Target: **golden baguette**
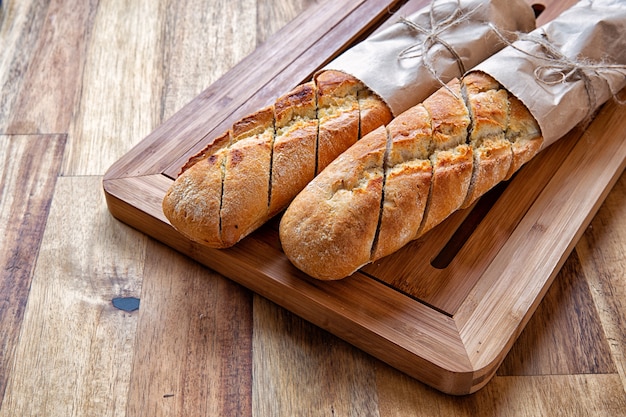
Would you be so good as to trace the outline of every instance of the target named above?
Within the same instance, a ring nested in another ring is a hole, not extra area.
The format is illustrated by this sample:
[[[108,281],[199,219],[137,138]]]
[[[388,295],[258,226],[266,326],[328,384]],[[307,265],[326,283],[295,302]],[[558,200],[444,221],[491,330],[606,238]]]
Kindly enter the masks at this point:
[[[258,111],[236,122],[230,129],[187,162],[165,196],[162,205],[164,213],[174,228],[191,240],[216,248],[230,247],[284,209],[295,196],[320,171],[337,156],[370,131],[389,122],[393,116],[386,104],[357,79],[339,71],[323,71],[312,81],[298,86],[287,94],[277,99],[273,105]]]
[[[421,103],[398,116],[385,127],[380,127],[364,137],[335,160],[311,182],[291,203],[281,219],[280,238],[284,252],[295,266],[315,278],[326,280],[340,279],[350,275],[364,265],[393,253],[411,241],[422,236],[459,208],[467,207],[496,184],[507,179],[538,152],[543,141],[538,125],[526,107],[488,75],[480,72],[471,72],[459,81],[455,79]]]

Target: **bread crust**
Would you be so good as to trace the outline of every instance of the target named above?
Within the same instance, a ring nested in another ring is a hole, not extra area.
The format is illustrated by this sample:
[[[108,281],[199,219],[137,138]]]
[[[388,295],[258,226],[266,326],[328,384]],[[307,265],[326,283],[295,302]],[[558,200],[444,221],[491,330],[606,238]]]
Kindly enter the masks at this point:
[[[277,99],[275,106],[275,124],[276,132],[273,147],[271,170],[270,200],[268,217],[272,217],[286,207],[294,196],[294,190],[301,190],[314,178],[316,170],[316,149],[318,129],[316,88],[314,82],[310,82],[297,87],[289,93]]]
[[[432,121],[432,150],[437,152],[432,153],[430,158],[433,169],[430,193],[417,237],[422,235],[438,224],[460,207],[468,189],[472,173],[472,147],[465,145],[470,125],[470,118],[468,109],[462,98],[461,85],[459,80],[455,79],[424,101],[424,106],[429,113]]]
[[[498,83],[490,77],[485,77],[477,73],[470,73],[463,80],[463,92],[472,121],[472,127],[469,138],[469,142],[473,149],[474,168],[468,192],[461,208],[467,208],[486,192],[498,183],[505,179],[509,171],[512,158],[511,143],[505,139],[505,132],[510,120],[509,113],[508,91],[500,89]]]
[[[433,175],[430,193],[424,215],[424,219],[416,237],[420,237],[447,218],[452,213],[460,208],[468,191],[473,169],[473,155],[472,148],[468,145],[460,145],[450,150],[443,150],[435,153],[431,159],[433,170]]]
[[[382,211],[380,215],[378,236],[372,251],[372,259],[378,259],[396,251],[409,242],[414,239],[420,227],[428,198],[432,177],[432,166],[428,157],[432,129],[430,115],[423,105],[418,105],[406,111],[390,122],[387,128],[390,142],[386,159],[386,172],[384,188]],[[413,198],[406,198],[412,194]]]
[[[357,94],[358,100],[360,121],[359,122],[359,137],[362,137],[381,126],[388,124],[393,118],[390,108],[386,105],[381,105],[381,98],[368,89],[360,89]]]
[[[229,130],[218,137],[207,146],[198,153],[190,158],[186,163],[182,166],[178,176],[180,176],[186,171],[194,165],[199,162],[213,155],[218,153],[221,149],[229,146],[231,142],[231,131]]]
[[[510,179],[524,164],[532,159],[541,148],[543,141],[536,139],[542,136],[539,127],[532,116],[529,111],[523,103],[513,95],[509,95],[510,121],[505,136],[507,140],[511,143],[512,151],[512,159],[509,171],[505,179]]]
[[[421,104],[396,117],[386,128],[377,130],[364,137],[340,156],[321,173],[294,199],[281,220],[279,231],[284,253],[299,268],[313,277],[325,280],[340,279],[350,275],[363,265],[392,253],[431,230],[456,210],[469,205],[500,181],[506,179],[540,150],[543,141],[538,125],[526,108],[493,79],[482,72],[472,72],[461,80],[454,80],[433,94]],[[367,159],[365,155],[379,157]],[[369,250],[369,259],[364,258]]]
[[[336,71],[326,71],[319,74],[316,79],[318,89],[317,98],[319,126],[317,152],[317,174],[340,154],[356,142],[359,137],[359,106],[357,94],[360,85],[359,81],[351,77],[347,78],[344,73]]]
[[[233,142],[229,148],[224,167],[223,184],[221,200],[221,206],[219,214],[222,239],[222,245],[231,246],[258,227],[260,221],[267,213],[269,193],[270,175],[269,170],[274,132],[273,109],[267,108],[261,110],[233,126]],[[254,176],[246,174],[254,171]]]
[[[432,180],[432,166],[428,160],[418,160],[405,163],[397,166],[388,171],[385,182],[381,217],[377,241],[372,252],[371,261],[384,257],[395,252],[414,239],[420,227],[427,202]],[[413,195],[413,198],[407,198],[408,195]]]
[[[178,231],[189,239],[214,247],[223,246],[220,229],[219,217],[214,214],[219,213],[221,204],[222,184],[222,168],[226,158],[226,153],[218,152],[206,158],[202,158],[193,164],[194,168],[185,170],[178,178],[178,185],[169,189],[164,198],[163,210],[166,217],[173,223],[178,224]]]
[[[289,230],[289,238],[281,239],[284,251],[293,254],[290,258],[295,266],[305,271],[318,271],[317,276],[321,279],[331,279],[336,276],[348,276],[354,269],[353,265],[363,265],[369,262],[371,255],[371,249],[376,233],[383,183],[383,164],[387,139],[386,130],[382,127],[374,131],[358,142],[330,164],[321,174],[324,180],[309,183],[300,197],[293,201],[281,220],[281,231]],[[355,218],[362,219],[355,228],[350,221]]]

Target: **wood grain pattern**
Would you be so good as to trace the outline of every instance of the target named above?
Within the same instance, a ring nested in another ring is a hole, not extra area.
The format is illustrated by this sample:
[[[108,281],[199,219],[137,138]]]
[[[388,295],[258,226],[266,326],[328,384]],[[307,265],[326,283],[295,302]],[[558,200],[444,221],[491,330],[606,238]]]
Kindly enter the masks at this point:
[[[22,120],[21,135],[0,135],[0,232],[1,288],[0,297],[0,416],[248,415],[335,416],[351,415],[394,416],[626,416],[626,286],[623,278],[626,274],[626,174],[622,173],[568,257],[564,259],[544,297],[495,375],[485,387],[470,396],[450,397],[410,377],[319,327],[341,326],[311,311],[307,320],[113,219],[101,192],[104,169],[206,88],[290,21],[306,26],[306,13],[322,8],[332,0],[163,1],[131,5],[116,1],[86,2],[72,12],[73,2],[3,0],[0,10],[0,87],[0,133]],[[48,81],[34,73],[45,65],[40,53],[66,50],[77,42],[84,48],[66,68],[53,68]],[[134,201],[142,200],[167,186],[167,177],[152,175],[132,179],[145,190]],[[291,290],[281,294],[280,304],[297,304],[291,293],[316,288],[306,280],[286,279]],[[112,306],[112,297],[139,297],[139,311],[125,312]],[[255,241],[255,250],[277,251],[277,238],[271,232]],[[256,260],[265,274],[284,267],[267,255]],[[376,315],[382,328],[389,326],[388,304],[380,303]],[[112,24],[119,25],[128,40],[121,47],[113,41]],[[599,128],[610,136],[615,122],[615,112]],[[560,0],[549,0],[542,20],[552,16]],[[437,322],[435,313],[410,310],[404,311]],[[358,318],[363,303],[342,304]],[[198,250],[172,234],[171,239],[184,250]],[[233,49],[220,48],[216,40],[233,39]],[[65,16],[63,28],[49,20],[54,16]],[[252,286],[260,277],[240,271]],[[343,285],[330,287],[348,298]],[[61,74],[74,74],[75,80],[60,80]],[[232,263],[246,254],[233,251]],[[160,218],[145,225],[159,228]],[[67,91],[53,90],[64,81]],[[372,301],[377,304],[381,295],[374,292]],[[317,287],[322,300],[330,297]],[[128,82],[127,92],[116,85]],[[448,331],[458,325],[449,319]],[[77,41],[78,32],[90,35]],[[7,262],[21,267],[5,269]],[[113,184],[123,190],[124,180]],[[40,47],[46,39],[50,50]],[[158,198],[148,204],[158,206]]]
[[[145,255],[146,237],[119,224],[106,214],[103,196],[98,189],[99,177],[58,178],[30,289],[19,340],[0,415],[110,415],[124,409],[128,394],[138,315],[115,309],[111,302],[114,297],[140,297],[142,269],[141,261]],[[80,210],[67,210],[68,201],[75,201]],[[102,244],[106,244],[107,251],[98,250]]]
[[[139,2],[112,1],[98,3],[97,12],[92,25],[85,28],[90,34],[90,41],[87,46],[88,54],[81,79],[84,84],[78,92],[76,112],[69,127],[69,144],[63,168],[64,175],[97,175],[115,161],[109,159],[115,155],[121,155],[158,125],[162,111],[160,97],[163,89],[162,56],[165,19],[165,4],[157,2]],[[119,55],[114,52],[120,48],[128,49],[128,53]],[[138,27],[146,28],[141,32],[136,31]]]
[[[450,416],[469,417],[481,414],[530,417],[547,415],[560,417],[573,416],[623,416],[626,402],[619,378],[615,374],[601,375],[558,375],[515,377],[496,377],[482,390],[470,396],[456,397],[452,402],[449,397],[437,391],[423,388],[410,379],[399,380],[389,369],[383,369],[378,375],[380,416]]]
[[[95,2],[84,2],[74,3],[59,1],[51,1],[46,8],[46,12],[31,58],[20,83],[21,90],[12,109],[12,115],[7,128],[7,133],[48,133],[67,132],[71,114],[67,109],[74,107],[75,96],[84,62],[82,58],[90,33],[83,28],[91,28],[90,22],[95,11]],[[66,25],[67,21],[76,22],[72,25]],[[40,91],[46,91],[45,95],[40,94]]]
[[[60,165],[65,142],[64,135],[49,136],[0,136],[0,235],[4,236],[0,244],[0,323],[0,399],[5,390],[9,375],[8,371],[14,362],[15,351],[30,290],[32,277],[36,262]]]
[[[212,273],[155,243],[151,243],[147,248],[145,278],[142,285],[141,306],[138,317],[137,339],[143,342],[135,348],[126,414],[136,416],[183,415],[251,415],[252,347],[252,294],[231,281]],[[155,326],[155,320],[162,324]]]
[[[35,53],[36,47],[41,36],[41,29],[44,23],[47,11],[46,4],[35,0],[4,4],[0,10],[0,36],[2,40],[3,53],[0,62],[0,82],[2,87],[0,99],[0,131],[5,132],[15,109],[15,102],[20,98],[23,91],[22,87],[29,64]]]
[[[555,279],[542,302],[499,369],[496,375],[556,375],[579,374],[609,374],[617,372],[607,341],[603,336],[603,330],[598,313],[595,308],[588,283],[583,277],[579,257],[575,250],[566,262]],[[535,350],[541,345],[541,353]]]
[[[375,367],[377,361],[364,353],[354,349],[342,340],[332,337],[326,332],[299,318],[261,297],[255,297],[254,308],[254,342],[253,346],[254,380],[254,408],[259,415],[351,415],[368,416],[377,414],[377,400]],[[275,337],[280,334],[288,337]]]
[[[256,40],[259,45],[265,43],[269,37],[278,31],[288,23],[298,16],[302,10],[310,10],[315,4],[317,0],[295,0],[291,2],[274,2],[265,0],[256,2],[257,25]]]
[[[613,361],[616,365],[624,387],[626,387],[626,334],[624,330],[626,326],[626,314],[624,310],[624,297],[626,293],[626,267],[623,262],[626,257],[626,225],[623,220],[626,210],[621,202],[626,196],[626,174],[623,174],[599,211],[599,215],[593,220],[577,246],[577,252],[581,259],[581,268],[586,277],[595,306],[599,313],[604,333],[603,337],[609,345]],[[599,249],[605,245],[605,249]]]

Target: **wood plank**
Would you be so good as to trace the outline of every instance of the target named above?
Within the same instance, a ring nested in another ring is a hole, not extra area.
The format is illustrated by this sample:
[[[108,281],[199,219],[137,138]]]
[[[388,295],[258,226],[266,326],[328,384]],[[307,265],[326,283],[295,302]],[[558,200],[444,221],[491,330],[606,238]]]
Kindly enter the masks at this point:
[[[380,365],[377,360],[261,297],[255,296],[254,301],[254,336],[253,355],[254,371],[253,388],[255,413],[265,416],[318,416],[341,415],[374,416],[378,414],[378,402],[376,384],[376,366]]]
[[[0,132],[6,132],[13,110],[15,103],[19,96],[28,66],[37,48],[37,44],[41,29],[44,23],[47,10],[46,5],[36,0],[13,2],[11,7],[6,5],[0,9],[0,43],[3,49],[3,53],[0,57],[0,90],[2,94],[0,98]]]
[[[259,26],[257,22],[257,2],[253,0],[232,2],[228,1],[185,0],[168,4],[164,29],[162,75],[164,83],[161,123],[168,119],[254,50],[258,45]],[[284,8],[284,2],[275,2],[275,6],[279,11]],[[278,26],[286,23],[278,21]]]
[[[621,177],[607,198],[576,247],[577,252],[594,301],[598,310],[603,329],[603,337],[608,341],[610,350],[625,389],[626,390],[626,327],[626,312],[624,308],[626,297],[626,266],[624,262],[626,258],[626,224],[623,220],[626,216],[626,172]]]
[[[256,34],[257,45],[265,43],[270,37],[281,29],[305,10],[311,10],[315,6],[316,0],[297,0],[283,1],[261,0],[256,2],[256,13],[257,17]]]
[[[135,416],[182,415],[252,415],[252,337],[253,333],[252,296],[251,292],[229,280],[207,270],[158,244],[150,244],[148,248],[145,275],[142,291],[142,303],[137,332],[137,350],[134,357],[127,414]],[[166,42],[168,54],[165,100],[165,114],[173,110],[191,87],[207,77],[213,78],[226,68],[232,60],[239,60],[238,54],[250,48],[250,33],[255,28],[253,3],[224,2],[208,8],[192,2],[173,5],[168,9],[169,26],[175,28],[166,35],[172,38]],[[197,55],[197,43],[206,43],[205,23],[200,23],[208,19],[216,44]],[[180,19],[195,22],[196,32],[178,32],[174,23]],[[164,176],[142,177],[152,185],[143,189],[162,187]],[[237,33],[236,26],[246,24],[246,35],[231,39]],[[220,44],[234,42],[234,50],[220,48]],[[151,198],[145,192],[136,197],[142,199]],[[152,201],[156,211],[161,201]],[[287,21],[295,16],[281,14]],[[274,2],[273,6],[280,11],[281,5]],[[215,60],[222,65],[208,65]],[[205,60],[208,68],[198,64]],[[161,364],[155,371],[154,363]]]
[[[618,373],[611,354],[591,291],[581,267],[577,251],[574,251],[565,263],[541,303],[498,370],[497,375],[561,375]]]
[[[148,246],[142,288],[141,306],[138,320],[131,378],[126,413],[133,416],[190,415],[251,415],[252,389],[252,294],[242,287],[169,250],[162,245],[152,242]]]
[[[112,305],[112,299],[118,297],[140,297],[147,237],[124,226],[106,214],[105,202],[99,188],[101,179],[97,177],[60,177],[57,182],[30,289],[14,360],[0,412],[1,416],[47,415],[54,416],[121,415],[126,406],[135,342],[134,338],[138,314],[117,309]],[[70,200],[74,204],[73,209],[67,210]]]
[[[95,16],[88,29],[90,36],[80,78],[82,87],[77,93],[77,105],[73,110],[71,123],[63,128],[69,132],[68,148],[63,168],[63,175],[101,175],[112,163],[152,130],[161,122],[163,85],[162,56],[166,2],[131,2],[114,0],[100,3],[92,8]],[[117,48],[124,48],[127,52],[119,53]]]
[[[95,1],[75,3],[52,0],[47,7],[47,13],[37,37],[37,43],[32,52],[32,56],[20,80],[19,92],[12,107],[7,129],[7,133],[52,133],[67,132],[77,91],[79,89],[86,44],[89,38],[89,30],[95,10]],[[67,25],[66,21],[72,21],[73,25]]]
[[[379,367],[377,374],[379,408],[381,417],[405,417],[418,416],[441,417],[473,417],[479,415],[489,415],[527,417],[545,416],[564,417],[568,416],[621,417],[626,416],[626,397],[617,374],[580,375],[521,376],[511,377],[494,377],[490,384],[475,394],[468,396],[452,398],[435,390],[425,387],[415,380],[398,375],[396,371],[386,367]]]
[[[317,328],[281,309],[274,304],[254,294],[253,312],[252,367],[253,378],[250,382],[253,414],[264,415],[294,415],[298,412],[302,412],[301,400],[303,392],[310,393],[312,387],[319,386],[319,364],[308,358],[319,359],[319,356],[306,357],[302,355],[302,346],[298,344],[285,343],[293,339],[275,338],[281,324],[287,323],[289,333],[294,339],[308,341],[315,338]],[[257,31],[257,42],[262,43],[267,40],[268,36],[293,19],[298,13],[311,7],[311,2],[307,0],[293,4],[270,2],[262,2],[257,5],[258,20]],[[331,384],[323,384],[328,389],[323,391],[323,395],[316,395],[312,397],[321,402],[325,400],[331,402],[331,407],[337,407],[337,393],[327,391]],[[317,404],[314,409],[325,413],[330,407],[324,407],[325,404]],[[303,372],[303,364],[313,365],[314,369],[312,373]],[[361,408],[350,404],[352,409],[360,412]],[[323,344],[322,348],[326,354],[327,344]],[[371,415],[371,413],[358,413],[362,415]],[[343,375],[334,372],[333,375]],[[286,381],[284,385],[279,381]],[[294,358],[295,362],[288,360]],[[328,354],[323,356],[329,358]],[[311,375],[311,379],[306,378]]]
[[[0,242],[0,330],[0,405],[2,400],[15,358],[15,354],[36,261],[47,218],[51,200],[60,166],[65,143],[65,135],[51,135],[49,136],[0,136],[0,235],[4,237]]]

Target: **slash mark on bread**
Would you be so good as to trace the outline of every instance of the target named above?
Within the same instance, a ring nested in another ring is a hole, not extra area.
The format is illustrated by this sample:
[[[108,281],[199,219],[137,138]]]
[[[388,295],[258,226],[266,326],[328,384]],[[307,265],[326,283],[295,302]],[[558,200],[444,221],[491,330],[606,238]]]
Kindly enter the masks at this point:
[[[385,149],[383,156],[382,167],[382,191],[379,206],[379,211],[377,224],[375,233],[370,250],[370,258],[375,257],[375,249],[377,248],[383,217],[384,211],[385,195],[387,175],[388,169],[390,165],[390,161],[389,161],[392,144],[391,137],[389,130],[385,126],[384,133],[386,138]]]

